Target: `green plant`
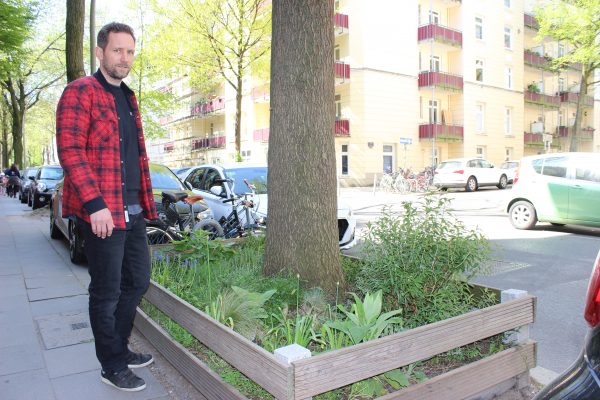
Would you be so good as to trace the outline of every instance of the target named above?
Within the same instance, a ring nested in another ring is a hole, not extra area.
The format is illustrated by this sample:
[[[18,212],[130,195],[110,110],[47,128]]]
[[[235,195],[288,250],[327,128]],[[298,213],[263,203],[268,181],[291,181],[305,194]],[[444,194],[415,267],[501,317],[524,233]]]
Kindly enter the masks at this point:
[[[271,336],[271,339],[263,340],[264,346],[267,350],[272,351],[276,348],[288,345],[295,343],[306,348],[316,338],[316,334],[313,328],[315,323],[313,316],[309,314],[301,315],[297,314],[294,318],[289,318],[289,311],[287,305],[279,308],[279,312],[271,315],[276,324],[268,331],[267,336]]]
[[[466,280],[484,271],[484,267],[489,255],[489,246],[487,241],[478,231],[468,229],[449,212],[450,200],[442,196],[428,196],[419,202],[409,203],[404,201],[402,215],[392,214],[389,208],[384,209],[382,215],[376,222],[369,224],[364,249],[364,258],[357,276],[357,288],[364,293],[378,289],[382,290],[387,309],[402,308],[406,327],[414,327],[448,318],[468,311],[474,306],[482,305],[471,296]]]
[[[540,90],[536,83],[531,83],[527,86],[527,90],[530,92],[539,94],[540,92]]]
[[[232,244],[221,240],[209,240],[209,233],[201,230],[199,230],[185,235],[182,240],[176,241],[173,242],[173,247],[177,254],[182,258],[193,258],[202,261],[206,260],[210,262],[216,260],[229,258],[235,251]]]
[[[380,290],[373,295],[369,293],[365,294],[364,303],[356,294],[352,293],[355,301],[351,306],[351,310],[347,311],[342,304],[337,307],[344,313],[347,318],[343,321],[337,320],[324,323],[331,328],[342,332],[347,336],[351,343],[355,344],[378,338],[383,334],[392,331],[394,326],[401,325],[403,319],[395,316],[401,313],[401,310],[395,310],[382,314],[382,291]]]
[[[254,339],[262,326],[261,320],[269,316],[263,307],[275,292],[275,290],[270,290],[263,293],[257,293],[248,291],[239,287],[234,286],[229,290],[227,290],[217,296],[216,300],[206,307],[206,313],[218,321],[230,327],[249,339]]]

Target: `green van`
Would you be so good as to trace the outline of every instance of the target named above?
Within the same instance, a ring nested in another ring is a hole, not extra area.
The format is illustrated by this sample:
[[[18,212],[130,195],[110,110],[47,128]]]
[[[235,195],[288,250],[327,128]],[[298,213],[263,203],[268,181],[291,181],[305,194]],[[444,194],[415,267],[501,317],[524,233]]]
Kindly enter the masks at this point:
[[[523,158],[514,180],[510,198],[506,208],[512,225],[518,229],[531,229],[536,225],[537,221],[550,223],[554,225],[574,224],[600,227],[600,153],[585,153],[553,153],[527,157]]]

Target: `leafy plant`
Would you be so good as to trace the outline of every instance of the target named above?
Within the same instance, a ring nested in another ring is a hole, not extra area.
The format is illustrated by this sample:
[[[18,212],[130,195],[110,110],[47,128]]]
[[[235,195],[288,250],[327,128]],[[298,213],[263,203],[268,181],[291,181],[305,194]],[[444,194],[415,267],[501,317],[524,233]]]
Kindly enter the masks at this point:
[[[232,244],[230,244],[221,240],[210,240],[208,232],[200,230],[185,235],[182,240],[173,242],[173,248],[180,257],[185,258],[193,258],[201,261],[205,260],[210,261],[229,258],[235,251]]]
[[[257,293],[248,291],[239,287],[233,286],[232,288],[218,295],[216,300],[206,307],[206,313],[218,321],[230,327],[249,339],[253,340],[262,326],[261,320],[269,316],[263,307],[276,291],[270,290],[263,293]]]
[[[538,94],[540,93],[540,89],[537,85],[536,83],[531,83],[527,86],[527,90],[530,92]]]
[[[462,222],[453,217],[449,209],[449,199],[442,196],[429,196],[418,202],[412,203],[404,202],[402,215],[392,214],[389,208],[384,209],[382,215],[376,222],[369,224],[364,249],[364,259],[357,274],[357,288],[364,293],[381,288],[388,309],[402,308],[406,327],[414,327],[437,321],[467,312],[474,306],[481,305],[470,294],[467,281],[471,276],[484,272],[484,267],[489,256],[489,246],[487,240],[476,230],[467,229]]]
[[[289,311],[286,304],[283,308],[279,307],[279,313],[273,313],[272,316],[276,323],[269,331],[267,335],[271,335],[273,339],[265,341],[267,350],[272,351],[279,347],[289,345],[295,343],[306,348],[316,338],[316,334],[313,328],[315,323],[313,316],[309,314],[302,315],[298,315],[294,318],[289,318]]]
[[[351,343],[355,344],[378,338],[385,332],[391,331],[394,326],[402,324],[402,319],[395,316],[401,313],[401,310],[395,310],[382,314],[382,291],[380,290],[373,295],[369,293],[365,294],[364,303],[356,294],[352,293],[355,300],[351,307],[350,311],[346,310],[342,304],[337,307],[344,313],[347,318],[343,321],[337,320],[324,323],[331,328],[341,331],[347,336]]]

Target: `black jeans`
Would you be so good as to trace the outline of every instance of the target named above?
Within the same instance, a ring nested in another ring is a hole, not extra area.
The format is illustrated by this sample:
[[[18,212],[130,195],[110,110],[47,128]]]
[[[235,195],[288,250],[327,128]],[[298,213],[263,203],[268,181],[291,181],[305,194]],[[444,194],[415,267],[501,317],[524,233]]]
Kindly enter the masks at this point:
[[[126,357],[129,351],[127,346],[137,307],[143,295],[148,289],[150,278],[150,261],[147,242],[145,222],[142,213],[130,216],[130,230],[114,230],[111,236],[103,239],[93,234],[90,224],[80,221],[85,242],[85,253],[87,257],[91,281],[89,287],[89,311],[91,327],[94,335],[96,352],[97,357],[105,371],[117,372],[127,367]]]

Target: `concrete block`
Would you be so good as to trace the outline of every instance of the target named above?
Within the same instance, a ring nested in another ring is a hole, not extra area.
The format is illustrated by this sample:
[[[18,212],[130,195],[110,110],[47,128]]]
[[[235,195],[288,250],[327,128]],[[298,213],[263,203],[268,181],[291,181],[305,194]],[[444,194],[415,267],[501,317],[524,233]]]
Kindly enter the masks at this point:
[[[295,361],[312,357],[311,356],[311,352],[307,349],[295,343],[294,344],[276,349],[274,352],[275,358],[282,362],[286,364],[290,364]]]
[[[516,329],[512,332],[506,335],[504,341],[506,343],[524,343],[529,340],[529,325],[526,325]],[[528,295],[527,291],[515,289],[510,289],[501,291],[501,304],[506,302],[524,297]]]

